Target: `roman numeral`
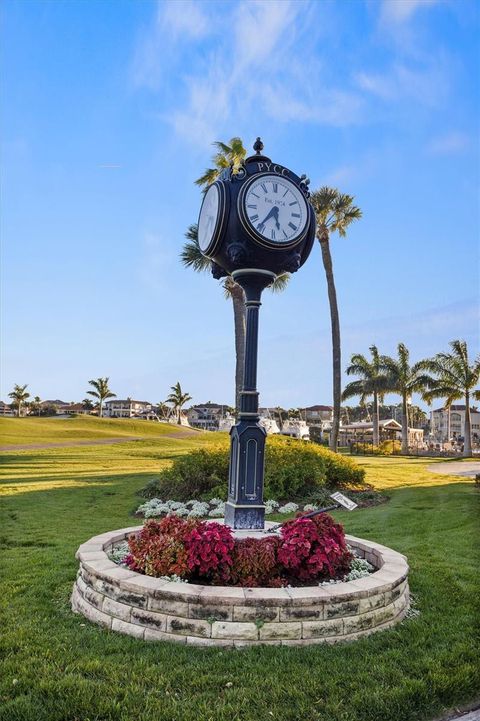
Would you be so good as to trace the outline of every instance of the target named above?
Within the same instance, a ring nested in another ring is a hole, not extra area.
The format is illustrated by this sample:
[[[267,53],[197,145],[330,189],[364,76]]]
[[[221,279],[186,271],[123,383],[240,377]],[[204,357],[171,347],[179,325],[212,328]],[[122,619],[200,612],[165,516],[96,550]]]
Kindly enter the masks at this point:
[[[265,183],[262,183],[261,186],[265,194],[267,194],[267,188]]]
[[[289,191],[288,187],[287,189],[283,195],[282,197],[285,197]]]
[[[278,191],[278,184],[274,182],[273,185],[273,189],[274,193],[277,193]]]
[[[249,204],[248,203],[247,207],[253,209],[257,209],[257,205]]]
[[[258,199],[260,198],[260,196],[252,192],[251,194]]]
[[[292,217],[296,218],[300,218],[301,217],[300,214],[292,213]]]
[[[292,223],[291,222],[287,225],[292,228],[292,230],[296,231],[298,226],[296,226]]]
[[[282,231],[286,239],[288,239],[288,236],[286,232],[284,232],[286,231],[282,229]]]
[[[253,222],[257,220],[258,220],[258,214],[256,214],[252,216],[251,215],[250,220]]]
[[[273,228],[271,231],[271,236],[272,240],[275,240],[276,238],[275,231]]]
[[[290,203],[289,202],[289,206],[297,205],[298,203],[298,201],[294,200],[296,201],[294,201]]]

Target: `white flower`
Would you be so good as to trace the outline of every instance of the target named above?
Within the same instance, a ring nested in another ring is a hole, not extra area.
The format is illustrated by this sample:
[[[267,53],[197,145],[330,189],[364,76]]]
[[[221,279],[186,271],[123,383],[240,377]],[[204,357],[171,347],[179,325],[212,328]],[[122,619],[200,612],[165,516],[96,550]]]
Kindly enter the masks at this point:
[[[318,506],[317,506],[313,504],[306,504],[303,509],[304,512],[312,512],[318,510]]]
[[[276,501],[272,499],[270,499],[265,502],[265,505],[270,507],[273,509],[279,508],[279,503]]]
[[[179,576],[175,574],[171,574],[173,575],[160,576],[160,579],[168,582],[187,583],[188,583],[188,580],[183,579]]]
[[[184,507],[184,503],[172,500],[168,500],[167,502],[166,500],[166,505],[168,506],[169,510],[175,511],[180,508]]]
[[[209,504],[204,502],[196,502],[192,507],[187,517],[193,518],[197,518],[207,516],[209,512]]]
[[[123,565],[126,557],[130,552],[128,542],[125,541],[113,547],[107,554],[108,558],[119,565]]]
[[[288,514],[293,513],[297,511],[299,507],[296,503],[291,502],[286,504],[278,509],[278,512],[282,514]]]
[[[223,517],[224,515],[224,509],[219,506],[209,511],[208,516],[214,518]]]

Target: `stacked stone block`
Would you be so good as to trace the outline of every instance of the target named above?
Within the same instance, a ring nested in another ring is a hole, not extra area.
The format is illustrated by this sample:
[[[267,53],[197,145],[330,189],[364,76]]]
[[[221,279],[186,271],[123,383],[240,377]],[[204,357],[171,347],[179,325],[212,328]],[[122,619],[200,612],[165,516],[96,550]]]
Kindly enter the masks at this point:
[[[404,556],[384,546],[347,535],[347,542],[377,569],[370,577],[331,585],[293,588],[245,588],[196,585],[166,581],[142,575],[117,565],[108,559],[107,553],[115,544],[140,530],[141,526],[118,530],[94,537],[80,547],[76,553],[80,566],[72,596],[72,609],[90,620],[109,629],[149,641],[168,640],[185,644],[236,647],[258,645],[303,645],[349,641],[390,627],[402,620],[409,606],[408,565]]]

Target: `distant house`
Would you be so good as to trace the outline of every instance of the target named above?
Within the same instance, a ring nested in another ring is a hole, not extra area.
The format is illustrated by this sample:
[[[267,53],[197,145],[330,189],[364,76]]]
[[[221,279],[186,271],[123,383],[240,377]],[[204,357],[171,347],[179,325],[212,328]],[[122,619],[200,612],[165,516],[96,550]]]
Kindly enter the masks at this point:
[[[7,416],[11,416],[15,415],[15,411],[14,410],[10,405],[0,401],[0,415]]]
[[[465,425],[466,405],[452,405],[448,408],[441,408],[433,410],[430,414],[431,424],[431,435],[436,442],[443,442],[465,437]],[[472,441],[477,444],[480,440],[480,412],[471,407],[470,411],[471,419]]]
[[[68,415],[73,415],[80,414],[89,415],[92,411],[85,408],[82,403],[72,403],[62,408],[62,413],[66,413]]]
[[[40,402],[39,406],[41,410],[49,415],[62,415],[67,413],[66,409],[70,407],[72,404],[59,399],[48,399]]]
[[[219,428],[219,422],[224,416],[229,406],[209,402],[204,404],[191,407],[187,412],[188,423],[193,427],[209,431],[217,431]]]
[[[331,423],[333,419],[333,407],[326,405],[315,405],[300,409],[301,413],[302,419],[306,421],[308,425],[320,425],[324,422]]]
[[[139,417],[152,410],[152,406],[151,402],[135,400],[128,398],[126,399],[116,399],[105,401],[103,405],[103,414],[105,417],[116,418],[126,418]]]

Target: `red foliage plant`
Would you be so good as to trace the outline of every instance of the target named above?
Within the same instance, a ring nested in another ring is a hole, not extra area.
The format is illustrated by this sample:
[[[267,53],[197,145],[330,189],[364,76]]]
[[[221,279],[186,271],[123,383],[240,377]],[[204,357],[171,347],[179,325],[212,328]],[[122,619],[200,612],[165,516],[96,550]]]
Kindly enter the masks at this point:
[[[235,585],[249,587],[267,586],[272,587],[285,585],[286,581],[280,577],[280,568],[278,560],[278,550],[281,542],[279,537],[271,536],[260,539],[254,538],[247,538],[236,541],[233,553],[233,563],[231,571],[231,582]]]
[[[292,577],[305,581],[337,578],[348,572],[351,556],[346,544],[344,531],[342,526],[336,523],[330,515],[323,513],[311,518],[300,517],[287,522],[281,528],[282,541],[278,553],[279,562]]]
[[[192,529],[186,539],[188,551],[188,566],[191,573],[202,578],[210,579],[214,582],[225,581],[229,579],[232,562],[232,552],[235,542],[230,527],[214,522],[200,522]]]
[[[130,553],[126,560],[128,566],[134,570],[155,577],[175,574],[182,577],[187,576],[189,571],[187,543],[186,539],[199,522],[195,520],[184,520],[174,515],[170,515],[158,521],[154,520],[148,520],[137,537],[131,536],[129,542]]]
[[[138,536],[129,538],[130,553],[126,559],[127,565],[133,570],[155,577],[177,575],[185,579],[215,584],[224,583],[247,587],[267,586],[274,587],[285,585],[289,580],[310,581],[339,578],[348,571],[351,559],[345,540],[343,527],[335,522],[331,516],[323,513],[311,518],[300,517],[283,524],[280,535],[258,538],[234,539],[231,528],[215,522],[204,522],[193,519],[186,520],[174,515],[157,520],[148,520]]]

